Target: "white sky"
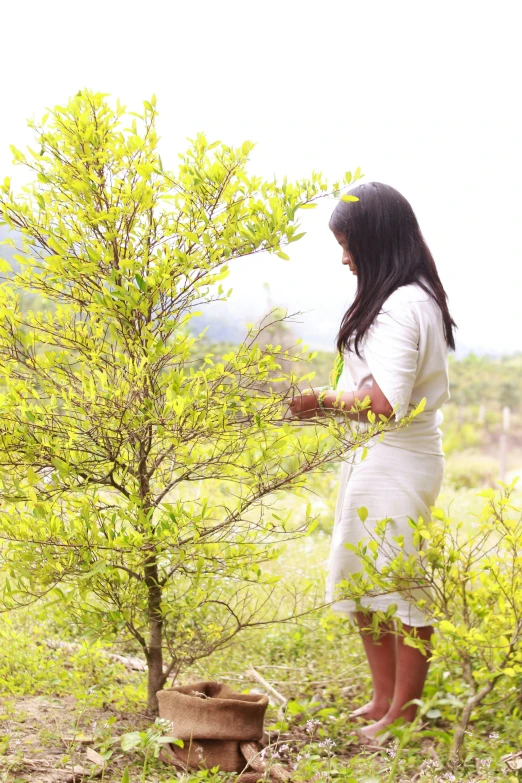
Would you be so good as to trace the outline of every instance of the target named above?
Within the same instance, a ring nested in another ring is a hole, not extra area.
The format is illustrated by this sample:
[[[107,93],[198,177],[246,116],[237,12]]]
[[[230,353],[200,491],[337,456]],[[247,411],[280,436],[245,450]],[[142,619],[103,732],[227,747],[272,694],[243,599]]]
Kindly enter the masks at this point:
[[[374,0],[246,2],[148,1],[139,3],[91,0],[86,3],[27,1],[0,5],[0,38],[3,69],[0,133],[0,178],[12,173],[9,143],[20,147],[30,141],[25,118],[43,115],[45,108],[63,102],[83,86],[118,96],[132,111],[156,92],[160,114],[161,153],[165,165],[173,167],[186,139],[202,129],[211,140],[239,143],[248,138],[257,142],[251,168],[258,174],[299,177],[319,169],[332,179],[360,165],[367,178],[392,184],[410,200],[436,260],[459,330],[459,343],[474,349],[503,352],[520,350],[522,277],[520,224],[522,161],[519,111],[521,60],[517,2]],[[227,316],[253,321],[265,313],[267,297],[262,283],[269,282],[272,303],[305,312],[301,332],[311,347],[332,347],[339,321],[354,292],[354,277],[341,264],[339,250],[326,226],[333,201],[302,215],[307,235],[291,248],[291,262],[268,257],[240,262],[229,279],[234,291],[231,305],[219,305]]]

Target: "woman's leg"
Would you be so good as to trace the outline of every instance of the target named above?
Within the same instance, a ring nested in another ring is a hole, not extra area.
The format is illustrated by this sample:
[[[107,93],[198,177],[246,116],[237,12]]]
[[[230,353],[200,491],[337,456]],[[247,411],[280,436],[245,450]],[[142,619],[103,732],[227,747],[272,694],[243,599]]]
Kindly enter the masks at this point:
[[[428,652],[426,656],[419,650],[404,644],[404,635],[397,635],[397,658],[395,688],[392,702],[386,714],[375,723],[360,729],[367,737],[374,738],[378,732],[402,716],[406,722],[411,722],[416,717],[417,705],[403,706],[412,699],[421,698],[429,666],[428,658],[430,645],[426,645]],[[428,642],[434,631],[432,626],[416,627],[418,637]],[[412,627],[403,623],[406,632],[411,633]]]
[[[351,713],[349,717],[362,717],[377,721],[387,714],[392,704],[395,686],[396,658],[396,640],[393,631],[393,622],[387,625],[381,624],[378,639],[374,639],[372,631],[362,630],[366,627],[371,626],[371,613],[356,612],[356,616],[363,644],[368,659],[373,685],[373,693],[371,701]]]

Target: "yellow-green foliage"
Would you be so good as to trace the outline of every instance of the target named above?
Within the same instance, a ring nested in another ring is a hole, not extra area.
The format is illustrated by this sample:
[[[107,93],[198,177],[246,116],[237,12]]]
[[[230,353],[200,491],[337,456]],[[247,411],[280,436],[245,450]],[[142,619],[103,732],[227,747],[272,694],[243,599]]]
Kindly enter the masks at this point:
[[[520,409],[522,398],[522,357],[519,355],[494,358],[487,356],[477,356],[472,354],[458,361],[451,357],[450,362],[450,389],[452,402],[458,406],[476,405],[484,405],[486,409],[496,409],[500,411],[503,406],[508,406],[514,411]]]
[[[0,218],[20,239],[15,258],[21,269],[0,286],[0,497],[0,562],[4,605],[10,609],[44,595],[61,601],[65,611],[97,638],[126,634],[140,644],[149,665],[149,706],[155,707],[155,691],[165,683],[161,654],[167,649],[172,673],[230,640],[242,628],[277,617],[277,602],[269,603],[277,579],[262,572],[259,563],[277,556],[279,542],[290,534],[307,530],[309,515],[295,524],[269,511],[270,496],[302,487],[307,473],[368,438],[331,418],[304,425],[284,419],[290,389],[312,376],[281,373],[281,363],[311,358],[303,349],[294,354],[274,344],[260,345],[254,328],[242,344],[222,355],[197,353],[199,336],[190,335],[187,324],[200,306],[226,294],[222,286],[230,262],[267,249],[285,258],[283,246],[299,239],[298,213],[329,191],[320,173],[295,183],[266,182],[246,171],[251,142],[235,148],[197,136],[173,173],[164,168],[158,150],[155,100],[145,101],[142,113],[128,115],[118,102],[113,109],[103,95],[82,90],[65,107],[57,107],[39,123],[32,123],[36,144],[25,154],[13,148],[15,161],[32,171],[35,181],[16,196],[7,178],[0,189]],[[38,294],[38,312],[20,307],[19,290]],[[262,591],[254,606],[248,598],[254,586]],[[216,479],[228,488],[225,493],[214,493]]]
[[[449,669],[456,669],[465,682],[468,692],[454,739],[453,758],[457,759],[468,722],[473,711],[492,690],[500,679],[522,676],[522,511],[513,501],[514,483],[496,492],[492,488],[481,493],[484,500],[481,514],[473,521],[448,516],[442,509],[434,509],[432,521],[410,520],[415,551],[405,552],[403,536],[385,537],[389,520],[379,521],[373,535],[354,545],[346,545],[361,558],[361,571],[343,584],[344,594],[357,598],[369,590],[384,594],[399,589],[434,620],[438,632],[432,638],[431,660],[443,659]],[[413,635],[406,642],[424,651],[427,645]],[[379,556],[386,552],[388,565],[380,565]],[[375,620],[384,619],[383,612],[375,612]],[[387,615],[393,615],[396,607],[392,605]]]

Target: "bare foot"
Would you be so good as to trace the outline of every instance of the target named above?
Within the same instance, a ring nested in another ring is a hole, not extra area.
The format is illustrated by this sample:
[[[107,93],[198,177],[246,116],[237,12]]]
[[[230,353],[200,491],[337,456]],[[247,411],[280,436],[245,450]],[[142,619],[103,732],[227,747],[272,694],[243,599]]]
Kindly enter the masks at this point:
[[[366,704],[350,713],[349,713],[348,718],[353,721],[357,718],[361,718],[368,720],[378,721],[384,717],[388,711],[389,707],[389,703],[383,703],[375,702],[372,700]]]
[[[387,727],[397,720],[397,716],[387,714],[379,720],[367,726],[362,727],[359,731],[359,734],[371,740],[377,739],[377,741],[384,738],[384,735]]]

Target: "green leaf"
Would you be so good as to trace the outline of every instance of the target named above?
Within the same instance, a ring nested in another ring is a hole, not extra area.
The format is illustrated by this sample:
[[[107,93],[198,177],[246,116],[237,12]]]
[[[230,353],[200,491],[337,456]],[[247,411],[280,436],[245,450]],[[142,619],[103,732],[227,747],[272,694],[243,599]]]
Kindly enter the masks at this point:
[[[130,783],[130,779],[129,768],[126,766],[124,771],[123,774],[121,783]]]
[[[182,748],[184,747],[184,741],[173,736],[162,736],[157,739],[158,744],[174,744]]]
[[[144,280],[140,274],[136,273],[135,277],[136,283],[137,281],[138,286],[143,293],[147,292],[147,285]]]
[[[142,743],[142,736],[140,732],[132,732],[124,734],[121,738],[121,746],[122,750],[126,751],[130,750],[134,748]]]
[[[359,198],[351,194],[342,194],[340,198],[341,201],[348,202],[355,202],[359,201]]]
[[[294,700],[289,700],[286,706],[286,710],[287,714],[291,715],[295,715],[301,713],[306,710],[306,706]]]
[[[368,512],[367,508],[363,507],[361,507],[357,509],[357,513],[361,521],[364,523],[368,517]]]
[[[415,639],[408,636],[403,636],[402,639],[403,644],[404,644],[413,648],[418,649],[419,647],[419,641]]]
[[[427,402],[426,398],[423,398],[420,402],[415,408],[410,415],[415,416],[423,412],[425,408]]]

